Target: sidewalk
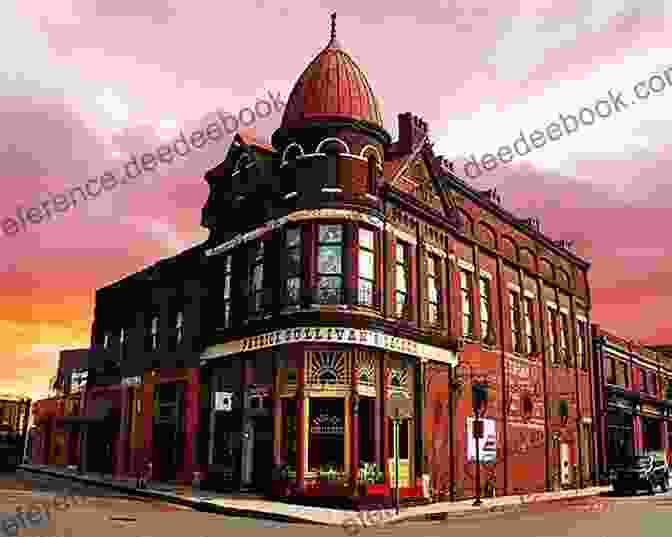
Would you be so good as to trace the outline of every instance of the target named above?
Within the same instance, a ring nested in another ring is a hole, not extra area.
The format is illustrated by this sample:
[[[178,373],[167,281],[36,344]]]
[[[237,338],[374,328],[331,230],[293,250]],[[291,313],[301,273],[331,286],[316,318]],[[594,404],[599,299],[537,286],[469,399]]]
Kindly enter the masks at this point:
[[[24,464],[17,467],[25,471],[50,475],[99,486],[106,486],[138,496],[148,497],[191,507],[197,510],[220,513],[230,515],[308,524],[344,526],[348,524],[370,525],[368,521],[360,512],[289,504],[265,499],[261,497],[243,494],[226,494],[202,490],[197,490],[184,486],[173,486],[163,483],[150,482],[148,489],[137,489],[135,479],[114,479],[110,476],[102,477],[98,474],[81,474],[64,468],[42,465]],[[543,502],[580,497],[595,496],[607,492],[610,487],[594,487],[585,489],[539,493],[523,496],[509,496],[484,500],[480,507],[473,507],[473,499],[455,502],[444,502],[402,509],[398,516],[388,509],[383,517],[387,523],[457,517],[480,512],[485,513],[519,506],[524,503]]]

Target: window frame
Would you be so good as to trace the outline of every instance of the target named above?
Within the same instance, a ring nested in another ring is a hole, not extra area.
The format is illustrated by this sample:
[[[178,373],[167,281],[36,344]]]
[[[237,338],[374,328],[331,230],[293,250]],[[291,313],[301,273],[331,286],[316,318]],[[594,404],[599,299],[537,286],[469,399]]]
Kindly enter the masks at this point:
[[[523,296],[523,303],[524,332],[525,346],[525,350],[528,356],[535,354],[537,351],[537,343],[535,335],[535,311],[534,313],[535,298],[528,296]]]
[[[587,369],[586,344],[585,335],[586,337],[585,327],[586,323],[581,319],[576,318],[576,357],[577,365],[582,369]]]
[[[441,290],[441,259],[436,255],[428,252],[427,257],[426,286],[427,296],[426,298],[427,308],[427,321],[431,326],[440,328],[442,325],[442,315]],[[436,314],[435,319],[432,321],[431,312],[434,307]],[[430,261],[434,268],[433,273],[429,273]],[[435,293],[435,300],[432,300],[432,289]]]
[[[549,343],[548,347],[550,363],[555,364],[559,364],[559,357],[557,349],[557,341],[556,324],[557,308],[547,306],[547,317],[548,339]]]
[[[410,270],[410,244],[396,238],[395,247],[395,278],[394,309],[396,317],[401,318],[408,318],[410,315]],[[403,279],[405,288],[401,291],[398,285],[400,271],[403,271]],[[399,251],[400,247],[402,252],[402,258],[400,261]],[[403,295],[403,301],[398,300]]]
[[[317,287],[317,302],[320,304],[342,304],[343,300],[343,289],[345,282],[344,258],[345,244],[345,235],[346,227],[343,222],[321,222],[317,224],[316,250],[317,249],[316,261],[317,263],[316,271]],[[333,247],[337,245],[340,249],[340,257],[339,261],[340,267],[340,272],[336,273],[324,273],[320,272],[321,249],[324,247]],[[340,229],[340,241],[321,241],[321,228],[332,227],[337,225]],[[323,289],[329,289],[331,294],[336,289],[336,300],[324,299],[322,293],[322,281],[327,279],[332,279],[340,281],[340,286],[335,288],[327,287]]]
[[[301,291],[303,287],[303,280],[304,272],[302,260],[304,249],[303,229],[301,225],[294,225],[286,228],[283,235],[285,252],[288,260],[291,252],[298,252],[298,256],[299,261],[295,267],[291,267],[288,261],[284,281],[284,289],[283,291],[286,305],[291,306],[296,306],[300,304],[301,300]],[[299,279],[299,283],[295,298],[291,295],[289,281]],[[296,232],[298,240],[296,244],[290,245],[289,236],[289,232]]]
[[[460,289],[462,321],[462,337],[469,339],[473,339],[474,337],[473,286],[473,272],[463,268],[459,268],[460,285]],[[468,306],[468,312],[466,312],[467,308],[464,306]]]
[[[518,291],[513,289],[509,289],[509,300],[510,322],[512,341],[512,352],[516,354],[523,354],[523,348],[521,318],[521,293]]]
[[[263,309],[263,295],[265,287],[265,271],[266,249],[265,240],[259,239],[252,243],[249,252],[248,287],[248,313],[255,315],[262,313]],[[259,281],[255,283],[255,276],[258,269],[261,274]]]
[[[378,306],[375,294],[378,256],[377,247],[377,235],[375,230],[361,225],[357,230],[358,235],[357,240],[358,249],[357,253],[358,259],[357,290],[357,304],[370,307]],[[362,253],[370,254],[372,258],[373,276],[373,280],[367,277],[362,275]],[[371,234],[371,247],[362,244],[362,231]],[[372,288],[369,296],[363,298],[363,294],[362,282],[368,282]]]
[[[560,330],[559,336],[559,352],[566,362],[566,363],[570,363],[569,346],[569,314],[561,310],[558,310]]]
[[[481,339],[485,340],[488,336],[491,326],[492,319],[491,310],[491,280],[485,276],[481,275],[479,278],[479,303]]]

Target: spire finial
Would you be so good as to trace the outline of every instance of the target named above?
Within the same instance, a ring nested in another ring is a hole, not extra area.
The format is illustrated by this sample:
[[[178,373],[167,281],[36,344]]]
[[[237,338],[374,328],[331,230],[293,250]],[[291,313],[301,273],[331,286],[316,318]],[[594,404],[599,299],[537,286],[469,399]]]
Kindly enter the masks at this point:
[[[335,12],[331,14],[331,41],[334,41],[336,38],[336,14]]]

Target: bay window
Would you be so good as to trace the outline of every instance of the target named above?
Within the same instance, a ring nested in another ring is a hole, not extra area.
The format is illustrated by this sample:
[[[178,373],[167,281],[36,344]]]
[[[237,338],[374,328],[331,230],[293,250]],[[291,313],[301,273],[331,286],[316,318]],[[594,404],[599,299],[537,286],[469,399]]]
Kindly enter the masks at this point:
[[[428,255],[427,260],[427,290],[428,312],[428,322],[432,325],[440,325],[440,304],[439,281],[439,273],[438,269],[439,261],[437,257],[432,255]]]
[[[336,304],[341,302],[343,283],[343,225],[339,224],[326,224],[319,225],[318,246],[318,270],[319,302],[323,304]]]
[[[368,229],[363,228],[359,228],[359,251],[358,255],[359,275],[358,288],[359,298],[358,303],[369,306],[373,306],[374,302],[375,276],[375,239],[374,232]]]
[[[225,255],[224,264],[224,286],[223,293],[224,303],[223,320],[224,328],[229,328],[231,324],[231,291],[232,269],[232,255]]]
[[[409,292],[408,285],[409,281],[408,264],[408,245],[398,240],[396,246],[396,259],[395,263],[396,269],[396,284],[395,293],[396,315],[400,317],[406,317],[410,314],[409,307]]]
[[[251,302],[250,305],[251,312],[256,313],[260,313],[262,309],[264,270],[264,241],[257,241],[252,247],[252,262],[250,267],[249,282],[249,289]]]
[[[460,282],[462,306],[463,330],[463,336],[470,338],[473,336],[473,330],[472,293],[472,276],[471,272],[463,269],[464,270],[460,270]]]
[[[299,304],[303,269],[302,262],[302,248],[301,227],[295,227],[286,229],[285,244],[287,255],[287,272],[285,281],[286,305],[295,305]]]

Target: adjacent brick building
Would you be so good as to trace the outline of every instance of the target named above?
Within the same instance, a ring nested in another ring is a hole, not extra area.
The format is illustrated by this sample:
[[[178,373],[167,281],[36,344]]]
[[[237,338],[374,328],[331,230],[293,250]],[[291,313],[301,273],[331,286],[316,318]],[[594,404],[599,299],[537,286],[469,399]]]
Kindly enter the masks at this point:
[[[672,418],[672,357],[669,346],[649,347],[635,341],[617,336],[594,324],[592,328],[595,362],[596,402],[595,406],[596,432],[599,457],[595,468],[600,476],[607,476],[610,469],[624,458],[649,452],[662,452],[669,462],[671,454]]]

